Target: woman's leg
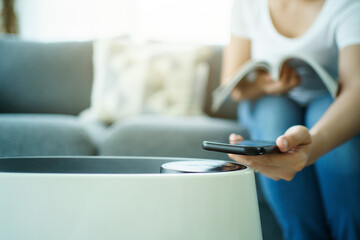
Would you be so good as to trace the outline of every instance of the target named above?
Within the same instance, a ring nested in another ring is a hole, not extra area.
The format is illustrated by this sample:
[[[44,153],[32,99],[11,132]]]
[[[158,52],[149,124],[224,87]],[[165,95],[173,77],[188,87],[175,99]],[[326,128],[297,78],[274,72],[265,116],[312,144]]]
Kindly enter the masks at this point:
[[[332,236],[336,239],[346,239],[351,240],[360,239],[360,151],[360,134],[349,141],[343,144],[322,157],[315,163],[315,167],[318,177],[327,218],[332,232]],[[306,125],[310,128],[316,123],[333,101],[330,96],[324,96],[313,101],[309,106],[306,113]],[[339,122],[336,127],[341,127],[341,122]]]
[[[316,176],[313,166],[306,168],[295,176],[291,182],[281,180],[277,181],[272,180],[264,176],[260,175],[260,181],[263,192],[270,206],[274,212],[282,228],[285,239],[329,239],[327,226]],[[282,96],[268,96],[253,102],[243,102],[239,104],[239,122],[249,128],[252,139],[267,140],[275,141],[277,137],[281,135],[290,127],[294,125],[303,124],[303,109],[290,99]]]

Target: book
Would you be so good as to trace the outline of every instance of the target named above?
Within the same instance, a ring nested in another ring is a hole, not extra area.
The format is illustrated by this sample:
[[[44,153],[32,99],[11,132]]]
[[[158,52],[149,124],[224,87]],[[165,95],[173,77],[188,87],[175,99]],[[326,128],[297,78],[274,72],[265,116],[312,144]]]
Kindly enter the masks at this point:
[[[287,55],[279,60],[278,62],[273,65],[266,61],[262,61],[250,60],[243,65],[226,84],[221,85],[213,91],[212,96],[212,101],[211,110],[214,112],[218,111],[219,109],[230,95],[233,89],[242,81],[250,81],[255,78],[250,78],[251,74],[255,73],[256,70],[263,70],[270,73],[272,77],[275,81],[279,78],[281,69],[285,62],[287,63],[297,71],[299,75],[307,71],[313,71],[322,81],[328,90],[331,96],[335,98],[338,88],[337,82],[322,66],[312,59],[310,58],[298,55]]]

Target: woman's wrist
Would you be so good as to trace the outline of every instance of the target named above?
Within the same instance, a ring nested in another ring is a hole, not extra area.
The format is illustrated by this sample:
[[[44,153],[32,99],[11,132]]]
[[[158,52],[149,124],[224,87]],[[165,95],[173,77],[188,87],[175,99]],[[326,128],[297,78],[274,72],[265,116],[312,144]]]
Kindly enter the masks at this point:
[[[326,153],[325,149],[324,151],[324,146],[325,144],[324,139],[326,139],[326,136],[324,136],[323,132],[319,131],[318,130],[313,128],[313,129],[310,130],[311,140],[312,138],[311,149],[310,153],[307,166],[308,165],[314,164],[322,155]]]

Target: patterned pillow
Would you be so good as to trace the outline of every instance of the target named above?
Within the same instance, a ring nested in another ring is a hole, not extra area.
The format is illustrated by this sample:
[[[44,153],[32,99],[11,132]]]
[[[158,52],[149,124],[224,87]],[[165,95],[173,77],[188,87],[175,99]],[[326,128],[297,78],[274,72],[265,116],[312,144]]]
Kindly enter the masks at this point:
[[[208,46],[155,43],[133,43],[127,40],[99,40],[94,43],[94,83],[92,92],[91,105],[82,115],[109,123],[131,116],[142,114],[187,115],[203,115],[203,104],[209,72],[209,66],[208,62],[211,55],[211,50]]]

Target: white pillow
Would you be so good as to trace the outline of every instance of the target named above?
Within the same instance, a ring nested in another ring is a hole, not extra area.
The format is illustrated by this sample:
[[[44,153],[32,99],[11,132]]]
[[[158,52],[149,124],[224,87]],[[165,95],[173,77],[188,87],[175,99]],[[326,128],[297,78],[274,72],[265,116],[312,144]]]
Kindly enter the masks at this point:
[[[206,46],[153,43],[136,44],[126,40],[99,40],[94,42],[94,80],[90,108],[83,112],[82,116],[86,118],[94,118],[109,123],[131,116],[143,114],[186,115],[202,115],[203,104],[209,72],[209,66],[208,61],[211,55],[211,48]]]

